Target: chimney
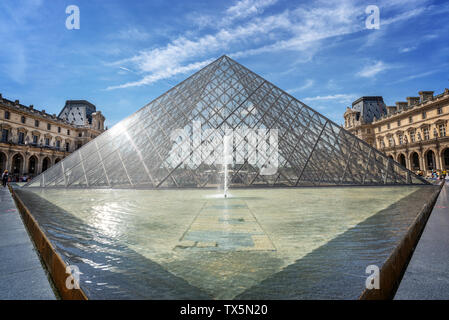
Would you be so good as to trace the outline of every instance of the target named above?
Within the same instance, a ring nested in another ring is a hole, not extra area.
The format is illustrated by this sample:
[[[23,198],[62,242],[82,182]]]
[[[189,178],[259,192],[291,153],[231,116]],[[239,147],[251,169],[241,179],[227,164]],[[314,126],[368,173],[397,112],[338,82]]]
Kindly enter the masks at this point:
[[[19,100],[15,100],[15,105],[19,105]]]
[[[56,114],[52,114],[52,117],[55,118],[56,118]]]
[[[408,107],[409,107],[419,104],[420,98],[421,97],[407,97]]]
[[[432,100],[433,98],[434,91],[419,91],[419,92],[421,103],[429,100]]]
[[[31,105],[28,107],[32,110],[35,108],[33,107],[35,106]]]
[[[45,110],[44,108],[41,112],[44,114],[45,114]]]
[[[387,114],[390,115],[396,112],[397,110],[396,106],[388,106],[386,107],[387,109]]]
[[[396,102],[396,105],[397,111],[400,111],[406,108],[407,106],[407,102]]]

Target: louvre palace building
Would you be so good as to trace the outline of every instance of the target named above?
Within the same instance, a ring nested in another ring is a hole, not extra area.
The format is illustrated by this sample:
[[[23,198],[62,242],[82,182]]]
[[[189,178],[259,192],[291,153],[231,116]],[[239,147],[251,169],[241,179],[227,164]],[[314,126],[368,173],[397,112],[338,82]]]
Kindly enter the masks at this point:
[[[344,115],[345,122],[344,127],[349,131],[395,160],[405,167],[415,172],[421,171],[424,176],[430,175],[433,170],[440,171],[449,169],[449,137],[448,133],[449,107],[449,88],[442,93],[435,96],[433,91],[420,91],[419,96],[406,98],[404,102],[396,102],[395,106],[386,106],[381,96],[362,97],[353,102],[352,107],[348,107]]]
[[[44,110],[36,110],[33,105],[27,106],[20,104],[19,100],[12,101],[4,98],[0,95],[0,127],[1,131],[0,150],[0,169],[2,173],[7,168],[13,181],[25,178],[31,178],[39,174],[58,162],[77,149],[103,132],[105,118],[100,111],[97,111],[95,105],[85,100],[68,100],[59,115],[48,113]]]

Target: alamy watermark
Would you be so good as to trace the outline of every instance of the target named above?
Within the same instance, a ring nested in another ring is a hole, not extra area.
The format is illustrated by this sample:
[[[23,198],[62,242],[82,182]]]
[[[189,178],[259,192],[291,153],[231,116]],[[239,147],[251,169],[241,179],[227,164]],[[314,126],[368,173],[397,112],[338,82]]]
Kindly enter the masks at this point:
[[[370,5],[366,7],[365,12],[365,13],[369,15],[366,19],[365,21],[365,25],[367,29],[380,29],[380,10],[378,6],[374,5]]]
[[[77,265],[68,265],[66,268],[66,274],[70,275],[68,276],[67,276],[65,284],[67,289],[71,290],[74,289],[80,289],[80,284],[79,286],[80,280],[80,275],[81,273]]]
[[[80,11],[78,6],[74,5],[69,5],[68,7],[67,5],[65,12],[70,15],[66,18],[66,20],[65,25],[68,30],[79,29],[80,29]]]
[[[380,271],[378,266],[376,265],[370,265],[366,267],[365,273],[370,275],[366,278],[365,285],[366,289],[370,290],[373,289],[380,289]]]
[[[170,133],[170,138],[173,143],[169,156],[168,161],[171,167],[175,168],[183,164],[186,167],[195,168],[202,164],[209,165],[231,165],[247,163],[260,169],[260,175],[274,175],[277,171],[279,158],[278,145],[278,130],[261,128],[259,129],[253,129],[242,127],[235,129],[227,129],[223,130],[209,128],[202,131],[201,121],[193,121],[192,126],[174,130]]]

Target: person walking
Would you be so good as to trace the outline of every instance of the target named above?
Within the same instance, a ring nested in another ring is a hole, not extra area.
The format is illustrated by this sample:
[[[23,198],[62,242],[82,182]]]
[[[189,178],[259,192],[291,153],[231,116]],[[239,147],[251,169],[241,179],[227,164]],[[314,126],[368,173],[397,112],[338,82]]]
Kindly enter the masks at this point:
[[[6,185],[8,181],[9,173],[8,175],[8,170],[5,170],[2,175],[2,181],[3,187],[6,187]]]

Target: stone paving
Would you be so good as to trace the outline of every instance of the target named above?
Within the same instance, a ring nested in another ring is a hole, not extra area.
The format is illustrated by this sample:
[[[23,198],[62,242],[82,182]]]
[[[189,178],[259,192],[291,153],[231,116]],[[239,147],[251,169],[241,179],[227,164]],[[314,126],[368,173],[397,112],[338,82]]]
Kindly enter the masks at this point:
[[[55,299],[55,295],[49,283],[48,279],[35,249],[27,232],[11,195],[8,189],[0,186],[0,300],[40,300]]]
[[[435,299],[449,299],[449,187],[448,180],[443,187],[411,259],[395,296],[395,299],[399,300],[410,299],[414,300]]]

